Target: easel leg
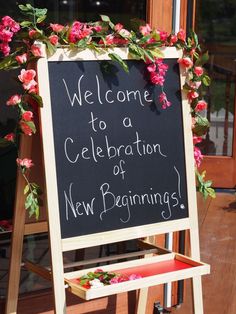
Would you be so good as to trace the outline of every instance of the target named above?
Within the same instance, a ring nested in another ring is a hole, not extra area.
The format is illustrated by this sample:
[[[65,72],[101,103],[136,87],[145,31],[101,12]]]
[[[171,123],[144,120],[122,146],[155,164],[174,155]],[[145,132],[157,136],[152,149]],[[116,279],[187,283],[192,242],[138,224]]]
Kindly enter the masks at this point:
[[[194,312],[196,314],[203,314],[203,307],[202,290],[202,285],[201,276],[196,277],[192,278],[193,294]]]
[[[24,190],[25,182],[23,176],[18,171],[17,178],[17,185],[14,210],[13,227],[11,243],[11,253],[9,269],[8,288],[7,297],[6,301],[5,314],[10,314],[17,313],[17,308],[19,289],[21,266],[23,245],[24,235],[24,230],[26,214],[25,206],[24,205],[25,199],[23,191]],[[20,147],[20,152],[25,156],[31,156],[32,140],[30,137],[22,137]]]
[[[140,289],[139,292],[138,300],[136,310],[136,314],[145,314],[146,310],[148,294],[148,288],[142,288],[144,289]]]

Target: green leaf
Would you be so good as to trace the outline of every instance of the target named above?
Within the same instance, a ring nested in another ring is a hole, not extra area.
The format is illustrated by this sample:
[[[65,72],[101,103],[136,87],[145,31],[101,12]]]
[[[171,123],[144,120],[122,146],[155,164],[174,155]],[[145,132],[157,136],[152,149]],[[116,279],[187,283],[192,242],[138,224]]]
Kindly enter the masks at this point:
[[[29,185],[27,184],[24,189],[24,195],[28,193],[29,191]]]
[[[48,16],[45,15],[43,15],[37,18],[37,23],[39,23],[43,22],[46,18]]]
[[[195,126],[193,130],[193,131],[196,135],[200,136],[204,135],[207,131],[210,125],[208,119],[199,115],[197,115],[195,120],[196,120]]]
[[[195,63],[196,66],[200,66],[205,64],[208,60],[209,59],[209,55],[208,52],[205,52],[204,54],[200,56],[201,57],[197,59]]]
[[[28,8],[27,7],[23,5],[20,5],[18,6],[21,11],[28,11]]]
[[[36,134],[36,127],[33,121],[24,121],[24,123],[28,125],[34,134],[35,132]]]
[[[134,18],[130,20],[131,28],[133,30],[137,32],[138,31],[139,31],[140,26],[145,26],[146,24],[147,23],[143,20],[136,18]]]
[[[129,72],[129,69],[127,64],[118,54],[114,53],[109,53],[108,55],[111,59],[112,60],[118,62],[122,68],[123,68],[125,72]]]
[[[43,107],[43,103],[42,98],[41,96],[34,93],[31,93],[30,96],[32,99],[36,101],[39,107]]]
[[[24,21],[20,23],[20,26],[23,27],[28,27],[34,24],[30,21]]]
[[[8,56],[3,58],[3,59],[0,63],[0,70],[9,70],[13,68],[13,67],[17,67],[18,68],[19,66],[16,60],[15,61],[15,57],[17,53],[14,53]]]
[[[155,58],[163,58],[164,56],[164,54],[159,50],[161,49],[156,48],[152,50],[150,50],[150,51]]]
[[[140,47],[134,44],[130,44],[128,47],[129,51],[129,54],[135,58],[139,59],[143,59],[144,61],[144,49],[143,49]]]
[[[109,17],[105,15],[100,15],[101,19],[103,22],[107,22],[107,23],[111,22]]]
[[[206,86],[209,86],[211,84],[211,80],[209,76],[207,75],[203,75],[202,79],[202,83]]]

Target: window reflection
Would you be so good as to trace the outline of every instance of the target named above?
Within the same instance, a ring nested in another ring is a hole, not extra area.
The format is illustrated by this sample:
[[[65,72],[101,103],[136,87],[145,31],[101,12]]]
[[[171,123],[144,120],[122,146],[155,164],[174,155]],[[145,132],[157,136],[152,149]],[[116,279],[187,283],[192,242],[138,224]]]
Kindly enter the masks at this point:
[[[231,156],[232,154],[235,105],[236,49],[236,2],[231,0],[197,0],[196,29],[203,47],[210,52],[210,57],[208,67],[209,73],[213,81],[206,93],[205,97],[208,101],[209,106],[207,116],[211,123],[211,127],[209,132],[206,137],[203,148],[203,153],[210,155],[224,155]]]

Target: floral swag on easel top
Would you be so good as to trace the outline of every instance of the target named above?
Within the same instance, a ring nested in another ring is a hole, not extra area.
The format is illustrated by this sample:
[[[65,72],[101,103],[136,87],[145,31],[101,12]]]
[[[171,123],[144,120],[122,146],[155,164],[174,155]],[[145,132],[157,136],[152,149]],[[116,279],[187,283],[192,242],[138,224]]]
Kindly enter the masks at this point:
[[[0,24],[0,49],[2,56],[0,63],[0,70],[5,70],[21,68],[17,78],[22,87],[22,93],[13,95],[7,100],[6,104],[18,112],[18,124],[14,131],[0,139],[0,145],[16,145],[19,133],[30,136],[36,132],[34,121],[34,115],[37,111],[36,104],[42,107],[42,99],[37,93],[36,71],[27,69],[27,65],[40,59],[42,53],[36,42],[41,42],[45,44],[50,54],[54,53],[57,47],[66,46],[72,48],[91,49],[101,53],[104,49],[122,46],[127,47],[130,55],[145,62],[147,66],[147,72],[151,83],[160,86],[161,90],[158,101],[164,110],[171,105],[164,90],[165,75],[168,67],[162,60],[162,54],[159,48],[164,46],[169,47],[173,46],[183,50],[183,57],[177,61],[186,71],[186,81],[184,87],[191,106],[193,139],[196,170],[197,188],[205,198],[209,195],[215,197],[214,191],[211,187],[211,181],[204,181],[205,171],[201,174],[198,170],[202,159],[201,151],[196,145],[201,141],[209,126],[207,119],[201,116],[200,112],[207,108],[207,104],[202,95],[203,86],[209,86],[210,80],[202,66],[208,59],[208,54],[201,51],[196,34],[192,31],[191,38],[186,39],[184,30],[180,30],[176,35],[153,29],[142,21],[133,19],[133,30],[129,31],[124,28],[122,24],[113,24],[108,16],[102,15],[100,21],[88,23],[82,23],[75,20],[71,25],[45,24],[47,9],[40,9],[34,8],[29,4],[19,6],[20,12],[27,18],[18,23],[8,16],[2,18]],[[16,161],[26,182],[24,193],[26,197],[25,208],[29,210],[29,215],[39,217],[40,196],[41,192],[38,185],[29,181],[28,171],[33,165],[33,161],[25,156],[16,159]],[[108,56],[119,64],[128,72],[128,67],[125,61],[118,55],[112,52]]]

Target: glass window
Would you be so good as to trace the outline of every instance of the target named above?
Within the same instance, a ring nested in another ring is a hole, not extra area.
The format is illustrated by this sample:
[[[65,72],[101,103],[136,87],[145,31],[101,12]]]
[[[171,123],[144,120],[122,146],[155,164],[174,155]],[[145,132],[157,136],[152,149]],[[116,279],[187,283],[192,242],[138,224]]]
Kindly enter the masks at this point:
[[[212,79],[212,83],[204,97],[207,98],[209,106],[207,114],[211,124],[210,130],[206,137],[203,148],[203,153],[210,155],[223,155],[232,156],[234,118],[235,114],[234,110],[235,106],[236,60],[236,2],[233,0],[197,0],[196,29],[203,47],[210,52],[210,57],[208,65],[209,73]]]

